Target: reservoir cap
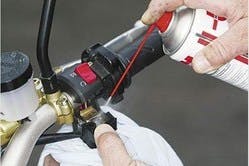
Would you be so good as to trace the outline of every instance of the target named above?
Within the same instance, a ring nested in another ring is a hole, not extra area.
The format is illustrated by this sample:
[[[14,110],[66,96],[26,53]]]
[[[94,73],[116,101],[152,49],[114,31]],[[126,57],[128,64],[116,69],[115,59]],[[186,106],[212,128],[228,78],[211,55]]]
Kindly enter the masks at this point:
[[[29,60],[28,55],[27,57],[24,53],[17,51],[12,51],[14,52],[9,52],[1,53],[0,61],[1,65],[1,93],[6,92],[8,92],[16,89],[22,86],[23,85],[31,78],[32,74],[32,67]]]

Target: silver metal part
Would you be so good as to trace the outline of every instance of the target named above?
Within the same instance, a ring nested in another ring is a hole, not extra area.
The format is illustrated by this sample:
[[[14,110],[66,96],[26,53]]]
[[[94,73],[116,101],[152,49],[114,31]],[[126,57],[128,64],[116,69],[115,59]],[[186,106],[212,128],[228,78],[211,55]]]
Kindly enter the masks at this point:
[[[62,92],[62,94],[66,96],[69,101],[69,102],[72,106],[73,110],[74,109],[80,108],[78,107],[82,104],[81,103],[77,103],[76,104],[75,99],[71,94],[71,96],[65,92]]]
[[[79,60],[76,60],[68,63],[60,66],[61,70],[64,71],[65,69],[70,67],[76,64],[81,63],[81,62],[80,58]]]
[[[161,34],[164,45],[164,51],[166,55],[172,55],[182,46],[185,41],[187,37],[190,32],[195,16],[195,11],[196,10],[185,7],[180,7],[175,11],[171,22],[167,31]]]
[[[126,47],[137,40],[139,38],[146,33],[146,31],[148,28],[148,26],[147,26],[140,21],[138,21],[135,25],[135,27],[131,29],[130,30],[125,32],[112,40],[105,44],[104,46],[112,51],[117,52],[122,49]]]
[[[4,166],[25,166],[27,163],[29,159],[36,142],[41,134],[50,126],[54,123],[55,123],[57,117],[55,112],[52,107],[47,104],[46,104],[42,106],[35,112],[29,117],[30,121],[25,121],[18,129],[13,136],[9,143],[3,156],[2,157],[1,165]]]
[[[148,26],[144,24],[140,21],[137,21],[133,28],[123,33],[105,44],[104,47],[108,48],[109,49],[114,52],[117,52],[122,49],[126,47],[134,42],[138,39],[143,35],[145,34],[147,29],[148,29]],[[81,63],[81,60],[77,60],[70,62],[66,64],[62,65],[58,67],[60,71],[64,71],[65,69],[74,65],[78,63]]]
[[[97,125],[95,126],[100,126],[98,125],[102,124],[106,123],[107,120],[106,119],[107,117],[103,111],[99,111],[97,115],[96,115],[87,121],[89,121],[93,122]]]

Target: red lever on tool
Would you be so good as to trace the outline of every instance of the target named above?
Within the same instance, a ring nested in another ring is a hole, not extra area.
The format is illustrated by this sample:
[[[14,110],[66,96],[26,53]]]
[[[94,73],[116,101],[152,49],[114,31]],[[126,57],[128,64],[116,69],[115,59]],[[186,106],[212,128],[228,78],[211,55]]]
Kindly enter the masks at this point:
[[[126,68],[126,69],[122,75],[121,76],[118,82],[115,86],[111,93],[109,98],[108,99],[106,103],[107,106],[111,100],[111,97],[113,97],[124,79],[126,75],[129,71],[131,67],[140,53],[144,45],[148,38],[155,28],[156,26],[161,32],[165,32],[169,26],[173,16],[173,13],[171,12],[166,12],[158,21],[151,25],[150,26],[145,34],[143,39],[139,45],[138,48],[132,57],[130,62]]]

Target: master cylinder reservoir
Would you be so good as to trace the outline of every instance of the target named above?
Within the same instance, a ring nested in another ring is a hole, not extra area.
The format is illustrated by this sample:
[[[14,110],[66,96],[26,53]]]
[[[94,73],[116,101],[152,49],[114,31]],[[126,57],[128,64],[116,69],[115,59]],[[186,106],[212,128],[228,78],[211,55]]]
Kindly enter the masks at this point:
[[[37,109],[38,105],[38,96],[37,96],[33,81],[33,74],[32,67],[30,63],[29,58],[24,54],[15,50],[14,52],[10,52],[2,53],[0,61],[1,63],[1,82],[0,105],[0,119],[10,121],[14,121],[23,119],[27,117]]]

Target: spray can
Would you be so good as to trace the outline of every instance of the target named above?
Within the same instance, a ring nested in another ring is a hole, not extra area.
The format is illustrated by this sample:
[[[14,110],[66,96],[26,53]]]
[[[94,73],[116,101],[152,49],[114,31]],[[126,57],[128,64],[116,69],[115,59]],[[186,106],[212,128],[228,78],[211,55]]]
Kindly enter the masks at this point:
[[[190,65],[195,54],[200,50],[226,31],[228,30],[228,23],[226,20],[226,18],[217,16],[212,13],[202,9],[191,9],[183,6],[177,9],[174,13],[168,28],[165,32],[161,33],[162,38],[164,45],[164,51],[166,55],[170,56],[170,58],[183,63],[187,65]],[[223,81],[247,91],[248,89],[248,59],[247,55],[238,55],[237,57],[228,63],[222,66],[216,70],[208,73],[210,75]]]

